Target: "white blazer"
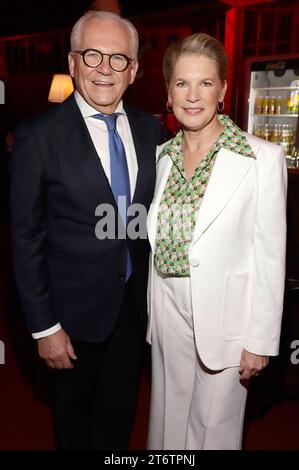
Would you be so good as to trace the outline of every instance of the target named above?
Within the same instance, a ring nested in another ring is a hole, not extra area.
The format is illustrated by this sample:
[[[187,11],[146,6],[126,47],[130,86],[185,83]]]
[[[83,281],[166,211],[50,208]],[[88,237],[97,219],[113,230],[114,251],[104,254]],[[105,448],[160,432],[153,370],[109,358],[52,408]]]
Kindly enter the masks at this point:
[[[227,367],[239,366],[242,348],[257,354],[273,356],[278,354],[285,282],[286,216],[287,171],[285,155],[282,147],[244,133],[256,156],[256,160],[222,148],[219,152],[199,211],[194,233],[189,252],[191,291],[195,337],[198,354],[205,365],[212,370],[220,370]],[[148,235],[154,253],[159,204],[172,166],[172,159],[167,154],[157,162],[157,178],[154,198],[148,216]],[[149,318],[147,339],[151,344],[151,330],[155,289],[153,273],[153,257],[151,255],[148,292]],[[159,154],[163,145],[158,148]]]

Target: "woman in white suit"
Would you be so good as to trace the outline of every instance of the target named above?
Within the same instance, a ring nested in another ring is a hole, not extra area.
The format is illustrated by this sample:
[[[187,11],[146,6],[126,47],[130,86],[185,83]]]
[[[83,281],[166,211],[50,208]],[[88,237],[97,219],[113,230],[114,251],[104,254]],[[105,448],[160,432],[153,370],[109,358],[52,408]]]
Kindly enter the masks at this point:
[[[286,227],[286,194],[287,176],[285,156],[282,147],[272,144],[241,131],[228,116],[217,114],[217,109],[223,110],[226,88],[227,58],[223,45],[207,34],[193,34],[166,52],[163,67],[168,93],[168,102],[182,128],[174,138],[159,148],[157,163],[157,179],[154,200],[149,213],[148,228],[152,252],[149,283],[149,317],[148,340],[152,345],[152,389],[148,449],[241,449],[242,433],[248,379],[258,374],[268,364],[269,356],[278,355],[284,290]]]

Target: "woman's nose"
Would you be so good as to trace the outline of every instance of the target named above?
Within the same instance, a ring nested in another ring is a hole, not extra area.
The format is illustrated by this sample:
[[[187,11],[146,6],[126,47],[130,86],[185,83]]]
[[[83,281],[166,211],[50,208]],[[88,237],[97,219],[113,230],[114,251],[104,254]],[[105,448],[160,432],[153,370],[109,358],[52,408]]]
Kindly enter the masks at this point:
[[[200,94],[197,88],[189,88],[189,89],[187,93],[186,99],[191,102],[197,102],[200,98]]]

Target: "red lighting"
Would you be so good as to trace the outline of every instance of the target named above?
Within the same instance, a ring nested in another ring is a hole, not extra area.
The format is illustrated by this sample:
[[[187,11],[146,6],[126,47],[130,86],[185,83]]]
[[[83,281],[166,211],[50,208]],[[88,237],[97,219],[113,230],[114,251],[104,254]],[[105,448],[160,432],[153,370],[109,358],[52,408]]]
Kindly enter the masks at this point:
[[[272,3],[277,0],[221,0],[222,2],[230,5],[233,7],[244,7],[250,5],[259,4]]]

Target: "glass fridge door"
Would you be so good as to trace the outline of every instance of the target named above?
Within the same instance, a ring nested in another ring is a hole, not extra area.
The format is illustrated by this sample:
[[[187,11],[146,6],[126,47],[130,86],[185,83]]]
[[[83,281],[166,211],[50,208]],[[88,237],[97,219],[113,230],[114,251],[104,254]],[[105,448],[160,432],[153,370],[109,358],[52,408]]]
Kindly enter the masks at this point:
[[[298,149],[296,137],[298,133],[299,97],[299,59],[289,59],[287,60],[263,61],[252,62],[250,69],[250,85],[248,115],[248,132],[264,139],[283,146],[290,166],[299,163]]]

